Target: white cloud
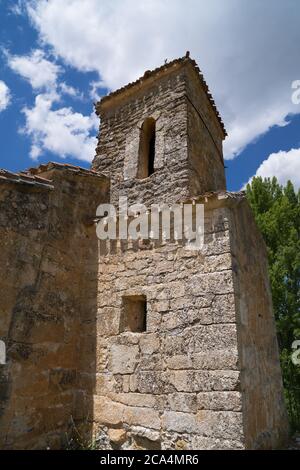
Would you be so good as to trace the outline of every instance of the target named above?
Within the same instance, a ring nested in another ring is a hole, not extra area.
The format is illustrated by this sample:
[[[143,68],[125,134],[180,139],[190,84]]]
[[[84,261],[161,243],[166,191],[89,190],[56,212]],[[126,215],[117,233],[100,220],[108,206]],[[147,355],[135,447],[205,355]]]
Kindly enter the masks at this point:
[[[4,82],[0,80],[0,112],[6,109],[10,102],[11,98],[10,91],[8,87]]]
[[[24,4],[23,0],[15,0],[15,3],[12,5],[10,5],[7,7],[10,12],[15,15],[22,15],[24,12]]]
[[[8,62],[9,65],[12,70],[20,75],[29,82],[34,89],[55,89],[58,76],[61,70],[59,66],[45,58],[45,53],[41,50],[34,50],[30,55],[19,56],[7,54]]]
[[[83,94],[77,89],[69,85],[64,82],[63,82],[59,84],[60,91],[64,94],[68,95],[74,98],[81,99],[83,98]]]
[[[28,55],[19,56],[13,55],[6,51],[6,53],[8,64],[12,70],[28,81],[34,90],[45,90],[52,93],[56,91],[74,98],[82,99],[83,97],[82,93],[77,89],[64,82],[59,83],[58,79],[63,70],[60,66],[48,60],[45,56],[44,51],[38,49],[33,51]]]
[[[300,78],[298,45],[300,41],[299,15],[300,7],[298,0],[274,0],[268,4],[259,0],[246,1],[234,0],[211,0],[208,4],[207,0],[150,0],[138,2],[134,0],[57,0],[31,0],[27,5],[30,16],[44,42],[52,46],[56,54],[68,63],[82,71],[95,70],[99,72],[100,78],[107,87],[113,89],[135,79],[146,70],[161,64],[166,59],[182,56],[188,48],[198,62],[211,88],[230,135],[225,144],[226,158],[231,158],[272,126],[284,124],[288,113],[300,113],[300,108],[291,102],[291,83]]]
[[[43,91],[35,97],[35,105],[31,108],[27,107],[23,109],[25,116],[26,122],[22,132],[33,139],[30,154],[31,158],[36,159],[45,151],[49,151],[62,158],[71,157],[86,161],[92,161],[96,144],[95,131],[96,118],[93,114],[89,116],[85,116],[68,107],[57,108],[61,93],[81,100],[82,95],[77,89],[64,82],[59,83],[58,77],[63,71],[61,67],[47,59],[42,50],[35,50],[30,55],[20,56],[13,56],[7,53],[8,63],[12,70],[28,80],[34,90]]]
[[[288,151],[279,151],[279,152],[270,154],[268,158],[260,165],[257,171],[255,176],[260,176],[264,178],[269,177],[275,176],[278,180],[280,184],[285,185],[288,180],[291,180],[297,190],[300,188],[300,148],[297,149],[292,149]]]
[[[100,80],[98,81],[92,81],[90,84],[90,91],[89,95],[91,99],[92,99],[96,102],[100,100],[101,96],[101,92],[100,94],[99,91],[102,87],[102,90],[105,86],[104,82]],[[103,97],[103,92],[102,95]]]
[[[34,108],[24,108],[24,112],[26,119],[26,124],[23,130],[24,133],[32,138],[32,145],[30,154],[31,158],[36,159],[41,155],[43,151],[49,151],[57,155],[62,158],[71,157],[90,162],[94,155],[96,144],[96,138],[93,134],[95,133],[97,122],[93,114],[90,116],[85,116],[68,108],[53,109],[56,97],[56,95],[46,94],[40,94],[36,96]]]

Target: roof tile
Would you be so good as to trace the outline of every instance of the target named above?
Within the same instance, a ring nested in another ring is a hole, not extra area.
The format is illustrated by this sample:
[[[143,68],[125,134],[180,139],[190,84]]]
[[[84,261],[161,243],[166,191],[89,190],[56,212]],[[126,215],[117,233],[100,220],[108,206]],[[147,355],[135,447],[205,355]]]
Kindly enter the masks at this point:
[[[129,89],[142,83],[146,80],[157,75],[166,70],[168,70],[177,65],[185,63],[190,63],[194,68],[197,73],[202,86],[205,91],[213,109],[223,131],[225,137],[227,134],[224,124],[215,104],[214,100],[210,92],[207,84],[195,60],[189,57],[189,53],[188,50],[184,57],[178,58],[166,63],[163,65],[150,71],[149,70],[145,71],[144,75],[135,81],[128,84],[112,92],[106,96],[102,97],[99,103],[96,104],[96,112],[98,106],[121,94]]]

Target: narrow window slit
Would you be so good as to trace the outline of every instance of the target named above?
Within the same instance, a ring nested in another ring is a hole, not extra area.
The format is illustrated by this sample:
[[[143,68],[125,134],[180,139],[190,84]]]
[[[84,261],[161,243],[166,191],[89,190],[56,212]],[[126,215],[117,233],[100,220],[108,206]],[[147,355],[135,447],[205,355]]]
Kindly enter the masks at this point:
[[[141,130],[139,148],[139,156],[137,178],[142,179],[146,178],[154,173],[155,169],[155,152],[156,130],[156,124],[154,118],[146,118],[142,125]]]

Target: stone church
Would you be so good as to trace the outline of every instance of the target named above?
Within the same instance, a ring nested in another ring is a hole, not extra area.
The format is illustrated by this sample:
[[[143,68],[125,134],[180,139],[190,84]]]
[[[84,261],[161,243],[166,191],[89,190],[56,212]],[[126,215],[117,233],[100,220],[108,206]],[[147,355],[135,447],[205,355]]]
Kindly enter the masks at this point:
[[[6,360],[0,367],[0,448],[5,449],[67,449],[75,441],[87,446],[93,441],[100,449],[277,449],[285,444],[288,430],[267,266],[266,248],[243,193],[226,192],[222,146],[226,131],[198,65],[187,54],[143,75],[140,79],[106,96],[95,106],[101,127],[96,154],[90,170],[66,164],[50,163],[18,173],[0,170],[0,339],[6,346]],[[187,250],[176,240],[144,244],[117,241],[104,249],[96,235],[96,210],[100,203],[117,203],[121,196],[127,197],[129,203],[159,204],[195,201],[205,205],[204,245],[198,250]]]

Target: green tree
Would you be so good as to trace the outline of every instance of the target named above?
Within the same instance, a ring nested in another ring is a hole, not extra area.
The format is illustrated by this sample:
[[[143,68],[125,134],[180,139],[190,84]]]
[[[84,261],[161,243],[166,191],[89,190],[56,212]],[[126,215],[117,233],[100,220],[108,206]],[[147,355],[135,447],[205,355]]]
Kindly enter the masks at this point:
[[[278,340],[280,349],[282,369],[288,407],[293,426],[299,428],[300,424],[300,367],[293,364],[291,360],[292,344],[295,339],[300,339],[300,190],[296,193],[292,184],[289,180],[285,186],[281,186],[275,178],[267,178],[255,177],[246,189],[246,196],[252,208],[257,223],[262,233],[267,246],[269,266],[269,274],[272,292],[274,311],[277,327]]]

